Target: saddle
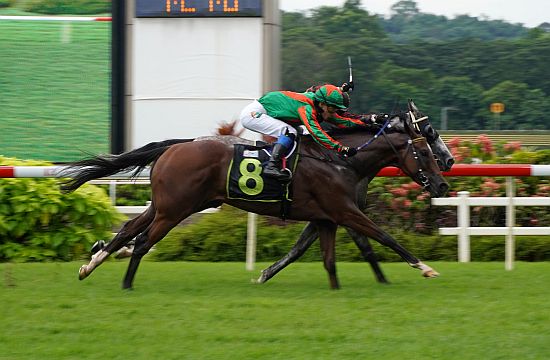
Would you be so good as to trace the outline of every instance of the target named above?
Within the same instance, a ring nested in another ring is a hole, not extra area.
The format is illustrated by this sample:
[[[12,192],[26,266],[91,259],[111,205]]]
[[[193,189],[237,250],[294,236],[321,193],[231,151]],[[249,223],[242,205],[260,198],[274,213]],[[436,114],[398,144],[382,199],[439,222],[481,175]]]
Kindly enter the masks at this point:
[[[261,144],[254,145],[238,144],[234,145],[234,156],[229,166],[227,180],[227,197],[231,199],[237,199],[249,201],[276,202],[288,202],[292,201],[292,181],[288,183],[282,183],[275,179],[263,176],[262,169],[267,163],[270,157],[271,145]],[[298,162],[298,156],[299,141],[295,141],[295,146],[285,158],[283,164],[289,171],[294,172]]]

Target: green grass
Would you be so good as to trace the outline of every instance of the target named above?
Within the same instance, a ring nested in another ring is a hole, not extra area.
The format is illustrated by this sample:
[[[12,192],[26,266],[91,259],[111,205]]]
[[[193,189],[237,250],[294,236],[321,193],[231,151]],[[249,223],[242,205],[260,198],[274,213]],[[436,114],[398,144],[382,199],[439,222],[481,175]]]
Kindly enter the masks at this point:
[[[121,291],[120,284],[127,261],[109,261],[81,283],[77,279],[78,263],[24,264],[0,264],[0,359],[402,359],[413,358],[436,359],[547,359],[550,349],[550,263],[517,263],[514,271],[506,272],[502,263],[431,263],[442,275],[439,279],[424,280],[419,272],[401,263],[382,264],[393,285],[386,286],[375,283],[367,265],[358,263],[338,263],[338,269],[343,288],[339,291],[329,291],[326,275],[320,263],[295,263],[266,284],[254,285],[249,282],[260,272],[247,273],[242,263],[168,263],[144,262],[137,275],[134,291]]]
[[[17,21],[0,21],[0,124],[0,155],[30,159],[57,161],[69,161],[83,158],[84,152],[99,153],[109,153],[110,115],[110,23],[99,22]]]

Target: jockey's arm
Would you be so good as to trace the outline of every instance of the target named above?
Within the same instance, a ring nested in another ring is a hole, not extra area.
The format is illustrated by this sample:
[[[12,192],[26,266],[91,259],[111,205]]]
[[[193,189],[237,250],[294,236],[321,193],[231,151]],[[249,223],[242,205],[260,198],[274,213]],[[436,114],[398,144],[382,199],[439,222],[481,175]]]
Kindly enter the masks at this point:
[[[369,115],[359,115],[350,113],[346,111],[341,113],[336,112],[328,121],[333,124],[340,128],[356,127],[358,126],[365,127],[365,116]]]
[[[344,146],[332,137],[322,129],[318,121],[314,117],[311,112],[311,109],[308,109],[304,106],[298,109],[301,122],[305,125],[309,133],[317,143],[328,149],[333,150],[340,152]]]

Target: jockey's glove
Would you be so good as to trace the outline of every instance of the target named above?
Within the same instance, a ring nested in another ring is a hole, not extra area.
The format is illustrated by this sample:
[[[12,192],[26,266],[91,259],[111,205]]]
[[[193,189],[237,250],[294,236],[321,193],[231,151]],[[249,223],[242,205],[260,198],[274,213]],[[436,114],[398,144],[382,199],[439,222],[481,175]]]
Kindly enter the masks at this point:
[[[377,115],[375,114],[365,114],[367,115],[362,115],[360,118],[361,121],[366,124],[372,123],[376,123],[377,117]]]
[[[340,153],[345,157],[351,157],[357,154],[357,149],[353,147],[342,146],[340,149]]]

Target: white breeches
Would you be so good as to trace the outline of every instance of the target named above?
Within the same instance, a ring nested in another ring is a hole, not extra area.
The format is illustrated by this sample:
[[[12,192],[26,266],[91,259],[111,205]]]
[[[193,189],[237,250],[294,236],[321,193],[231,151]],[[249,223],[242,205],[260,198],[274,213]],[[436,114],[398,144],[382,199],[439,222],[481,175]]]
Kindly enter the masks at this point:
[[[272,117],[266,114],[266,109],[256,100],[243,109],[240,115],[240,119],[243,127],[250,130],[278,138],[280,135],[285,134],[287,129],[292,134],[297,135],[297,130],[290,125],[282,121]]]

